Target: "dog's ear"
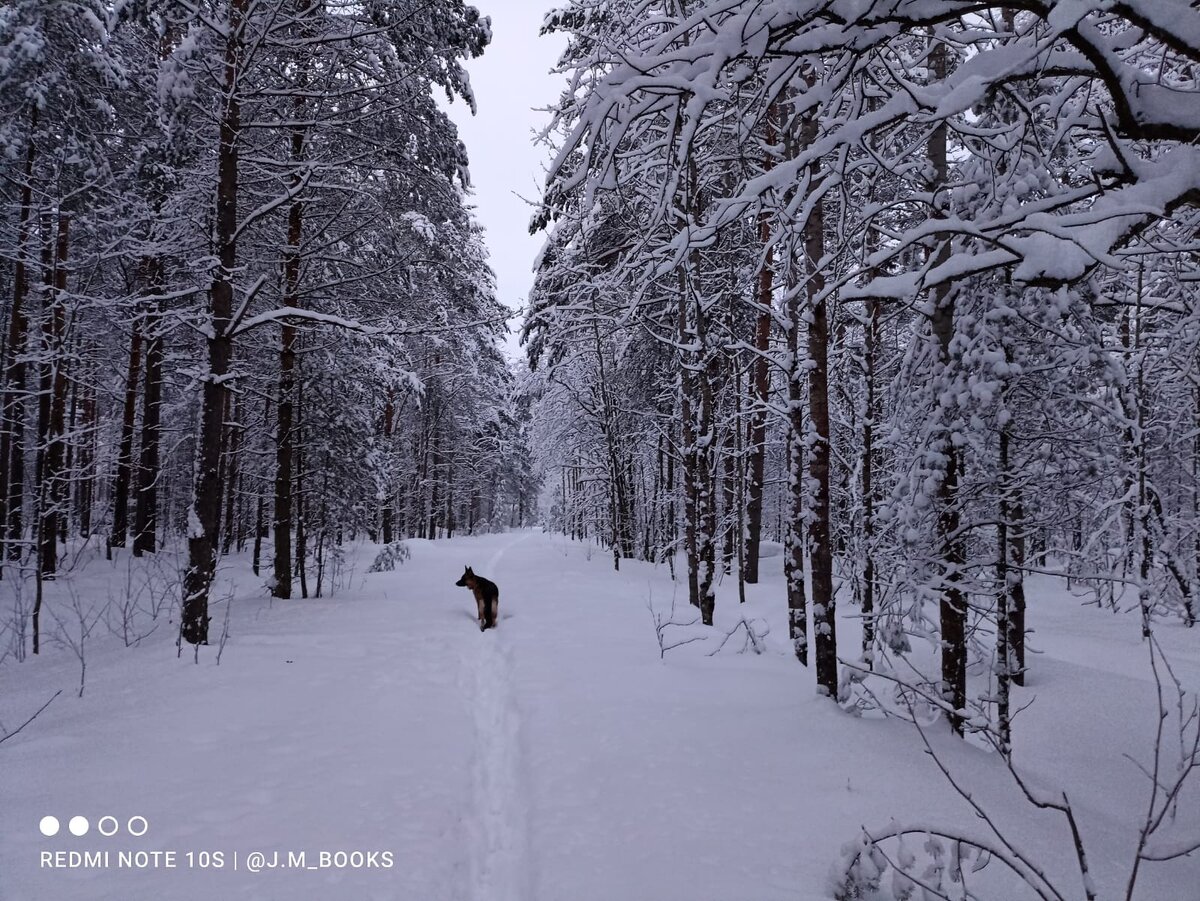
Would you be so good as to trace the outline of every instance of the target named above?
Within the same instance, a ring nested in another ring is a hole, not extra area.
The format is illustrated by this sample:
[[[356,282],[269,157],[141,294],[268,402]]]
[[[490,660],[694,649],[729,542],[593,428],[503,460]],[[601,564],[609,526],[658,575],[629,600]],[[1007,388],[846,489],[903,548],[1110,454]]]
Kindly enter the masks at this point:
[[[474,575],[473,570],[470,566],[466,567],[466,572],[469,574]]]

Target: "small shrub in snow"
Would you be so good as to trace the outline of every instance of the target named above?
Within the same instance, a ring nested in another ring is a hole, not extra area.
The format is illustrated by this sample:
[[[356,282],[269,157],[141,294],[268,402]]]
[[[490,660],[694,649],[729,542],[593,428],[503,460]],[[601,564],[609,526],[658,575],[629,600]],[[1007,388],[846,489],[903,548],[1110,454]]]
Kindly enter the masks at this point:
[[[710,652],[708,656],[715,656],[723,651],[734,636],[744,631],[744,639],[738,653],[746,653],[750,651],[757,655],[763,654],[766,648],[765,639],[770,632],[769,626],[765,621],[760,619],[748,620],[743,616],[739,621],[724,637],[716,649]]]
[[[409,559],[411,555],[409,548],[402,540],[383,546],[368,569],[368,573],[389,572],[394,571],[396,567]]]
[[[922,901],[931,897],[948,901],[968,901],[997,896],[966,888],[966,878],[996,860],[1003,879],[1019,881],[1027,890],[1020,898],[1059,899],[1080,897],[1056,884],[1041,858],[1042,850],[1026,851],[959,780],[928,738],[923,723],[929,710],[949,714],[947,702],[935,693],[937,687],[909,684],[896,674],[880,671],[870,673],[860,664],[847,664],[859,674],[843,678],[843,686],[865,686],[866,677],[880,677],[894,685],[928,755],[953,791],[973,809],[984,830],[944,831],[918,824],[890,826],[861,836],[843,847],[840,861],[833,868],[828,889],[835,901]],[[1192,774],[1200,771],[1200,700],[1178,680],[1151,629],[1146,643],[1158,701],[1158,725],[1153,735],[1152,757],[1148,764],[1133,763],[1151,783],[1138,831],[1139,840],[1124,878],[1124,897],[1132,898],[1144,864],[1176,860],[1200,851],[1200,839],[1193,835],[1165,837],[1159,833],[1172,830],[1178,803]],[[1017,793],[1034,809],[1058,813],[1074,848],[1077,876],[1089,901],[1099,897],[1077,813],[1065,791],[1034,788],[1013,764],[1009,735],[981,710],[965,720],[966,728],[983,738],[1001,758],[1013,780]],[[1017,901],[1018,896],[1006,891],[1005,901]]]
[[[343,546],[336,544],[329,549],[328,556],[328,561],[330,588],[330,596],[334,595],[348,584],[353,574],[353,567],[348,559]]]
[[[967,874],[981,870],[990,862],[991,856],[986,850],[942,833],[918,828],[896,830],[885,836],[872,836],[864,832],[859,839],[844,846],[841,860],[831,875],[831,894],[836,901],[916,901],[939,898],[963,901],[978,897],[966,889]]]
[[[80,665],[80,677],[78,697],[83,698],[85,688],[87,667],[87,650],[90,637],[97,624],[107,616],[108,605],[90,604],[77,592],[71,584],[67,583],[67,591],[70,603],[68,607],[60,612],[57,605],[46,609],[54,623],[55,628],[48,636],[74,653]]]
[[[686,622],[675,621],[675,595],[673,594],[669,613],[664,614],[657,611],[654,606],[652,596],[648,597],[647,606],[654,623],[657,642],[660,650],[660,659],[664,659],[667,652],[687,644],[703,641],[707,638],[706,634],[687,637],[673,641],[668,640],[666,630],[670,627],[689,627],[694,626],[701,620],[698,615]]]

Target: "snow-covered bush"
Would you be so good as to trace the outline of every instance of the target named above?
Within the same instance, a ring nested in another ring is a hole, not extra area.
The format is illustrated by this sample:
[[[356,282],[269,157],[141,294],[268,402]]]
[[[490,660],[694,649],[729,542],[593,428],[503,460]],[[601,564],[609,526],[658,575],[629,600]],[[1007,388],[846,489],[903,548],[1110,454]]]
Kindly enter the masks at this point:
[[[942,898],[964,901],[977,897],[966,885],[968,874],[980,870],[990,862],[992,856],[987,850],[950,836],[917,828],[909,830],[891,830],[887,836],[871,836],[864,831],[858,840],[847,843],[842,849],[842,858],[831,874],[830,890],[835,901],[920,901],[925,898]]]
[[[928,754],[952,791],[971,807],[982,827],[972,830],[897,823],[869,832],[864,828],[855,839],[843,846],[840,860],[833,866],[828,892],[835,901],[978,901],[992,897],[1013,901],[1026,897],[1047,900],[1077,897],[1059,887],[1043,857],[1045,849],[1025,849],[986,805],[966,788],[928,738],[923,721],[928,709],[951,713],[945,700],[924,687],[907,684],[897,675],[873,673],[893,683]],[[1160,863],[1186,857],[1200,850],[1200,837],[1189,835],[1165,837],[1175,822],[1179,801],[1191,776],[1200,769],[1200,699],[1180,682],[1151,629],[1146,642],[1159,711],[1148,762],[1130,761],[1149,780],[1148,799],[1138,830],[1138,842],[1127,872],[1125,898],[1132,898],[1144,864]],[[966,725],[998,754],[1011,775],[1016,794],[1035,809],[1060,815],[1088,901],[1099,898],[1077,811],[1065,791],[1034,787],[1014,764],[1008,735],[982,713],[965,719]],[[977,887],[968,891],[967,878],[994,860],[1005,884],[1002,892],[982,894]],[[847,665],[858,674],[846,678],[842,686],[862,685],[867,670]]]
[[[410,558],[411,554],[407,545],[402,541],[396,541],[381,548],[368,570],[369,573],[388,572],[394,571],[398,565],[402,564]]]

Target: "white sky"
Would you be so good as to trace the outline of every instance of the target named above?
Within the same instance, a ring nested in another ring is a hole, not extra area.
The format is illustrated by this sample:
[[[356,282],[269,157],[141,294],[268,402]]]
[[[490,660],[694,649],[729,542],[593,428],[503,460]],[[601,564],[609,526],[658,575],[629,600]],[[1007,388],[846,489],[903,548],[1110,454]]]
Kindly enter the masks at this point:
[[[500,300],[516,310],[523,307],[533,280],[532,265],[545,237],[528,235],[528,224],[533,210],[520,196],[533,201],[540,197],[548,151],[531,143],[534,135],[548,121],[548,115],[533,108],[553,106],[561,92],[562,78],[548,75],[566,41],[558,36],[543,38],[538,35],[544,15],[554,0],[476,0],[475,5],[492,20],[493,40],[482,57],[467,63],[479,111],[473,118],[467,105],[458,100],[447,109],[468,149],[477,216],[485,229]],[[513,320],[508,348],[513,357],[520,355],[516,341],[520,320]]]

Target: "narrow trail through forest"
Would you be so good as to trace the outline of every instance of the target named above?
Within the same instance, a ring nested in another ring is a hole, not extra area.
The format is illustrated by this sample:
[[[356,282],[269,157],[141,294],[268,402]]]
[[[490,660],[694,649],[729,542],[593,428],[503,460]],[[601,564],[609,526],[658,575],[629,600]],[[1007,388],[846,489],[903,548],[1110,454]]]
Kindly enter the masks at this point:
[[[475,732],[475,754],[472,766],[473,801],[471,870],[472,874],[471,901],[532,901],[528,834],[527,791],[522,772],[520,713],[512,682],[511,643],[506,631],[498,628],[481,634],[478,649],[468,650],[464,664],[472,674],[470,696]],[[528,537],[528,532],[498,549],[480,572],[502,580],[503,570],[498,566],[508,550]],[[507,615],[502,602],[499,613],[502,619]]]

